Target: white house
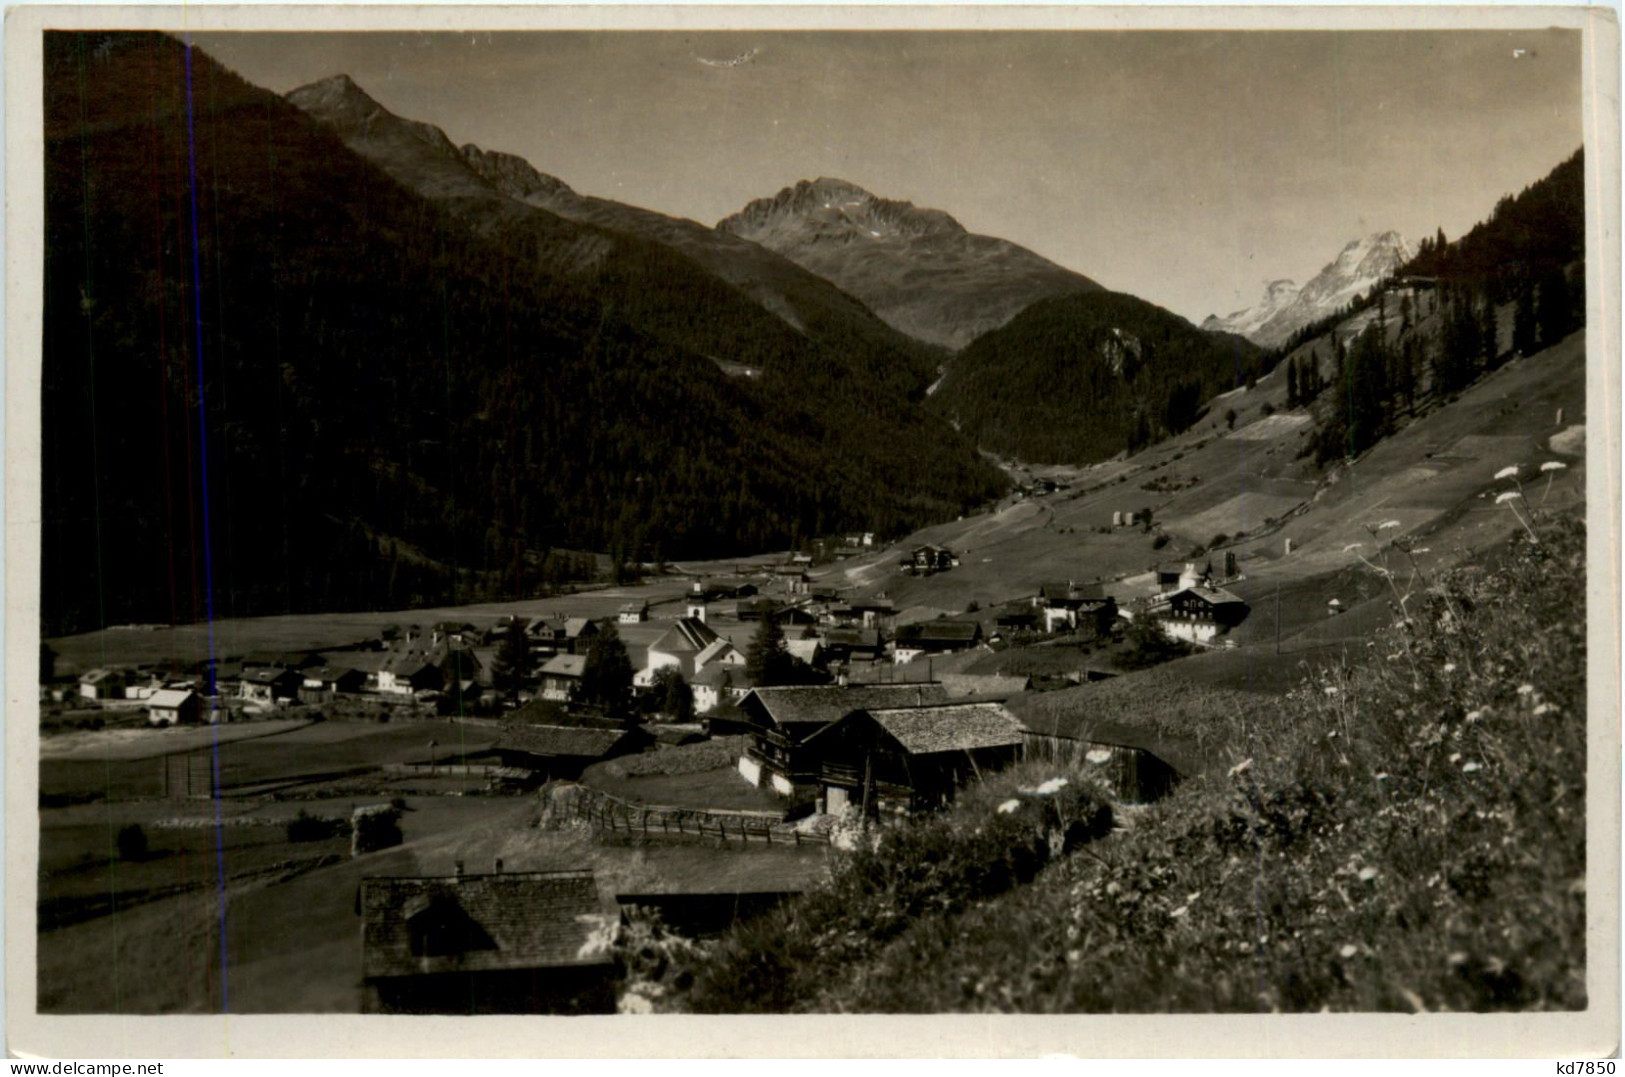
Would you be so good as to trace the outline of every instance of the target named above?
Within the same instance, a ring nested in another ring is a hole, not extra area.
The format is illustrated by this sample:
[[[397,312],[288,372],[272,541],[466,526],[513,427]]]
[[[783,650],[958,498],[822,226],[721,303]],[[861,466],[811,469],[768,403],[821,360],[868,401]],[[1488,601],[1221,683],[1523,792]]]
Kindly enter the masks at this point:
[[[148,720],[153,727],[172,726],[197,722],[200,710],[199,697],[191,690],[161,689],[153,693],[147,700]]]

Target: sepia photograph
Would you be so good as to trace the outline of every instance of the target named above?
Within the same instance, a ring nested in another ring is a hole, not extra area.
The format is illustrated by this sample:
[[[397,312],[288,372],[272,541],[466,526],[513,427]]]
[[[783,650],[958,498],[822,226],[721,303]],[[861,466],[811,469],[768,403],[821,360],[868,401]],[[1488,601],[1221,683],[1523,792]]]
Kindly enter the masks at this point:
[[[1618,114],[1594,100],[1598,63],[1617,80],[1617,36],[1554,8],[1532,18],[1168,25],[682,20],[491,28],[448,21],[328,29],[316,18],[245,30],[197,8],[37,22],[37,73],[7,119],[40,140],[27,182],[38,191],[31,326],[10,335],[9,520],[28,520],[30,606],[9,605],[8,750],[9,903],[9,970],[36,1018],[190,1015],[510,1016],[765,1015],[1571,1015],[1618,1048]],[[38,502],[17,507],[20,450]]]

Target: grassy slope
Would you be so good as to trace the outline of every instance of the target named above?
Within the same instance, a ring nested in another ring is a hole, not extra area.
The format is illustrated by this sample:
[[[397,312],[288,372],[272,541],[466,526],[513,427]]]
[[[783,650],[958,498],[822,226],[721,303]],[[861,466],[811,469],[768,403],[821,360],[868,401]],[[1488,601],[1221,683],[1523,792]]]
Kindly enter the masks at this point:
[[[842,923],[815,903],[780,916],[777,935],[738,935],[701,958],[696,988],[666,1003],[714,1010],[755,1009],[766,996],[797,1010],[1063,1012],[1572,1009],[1584,1006],[1585,712],[1584,532],[1578,524],[1560,520],[1542,523],[1539,545],[1514,538],[1493,570],[1459,569],[1406,600],[1413,624],[1380,633],[1358,661],[1324,672],[1283,700],[1213,715],[1236,763],[1187,783],[1112,836],[1042,872],[1032,884],[950,909],[917,913],[901,929],[866,940],[843,935],[839,962],[819,956],[791,974],[751,960],[752,952],[770,956]],[[957,825],[975,830],[989,815],[984,798],[957,811]],[[761,978],[788,976],[800,993],[764,992]],[[891,885],[908,887],[899,869]]]

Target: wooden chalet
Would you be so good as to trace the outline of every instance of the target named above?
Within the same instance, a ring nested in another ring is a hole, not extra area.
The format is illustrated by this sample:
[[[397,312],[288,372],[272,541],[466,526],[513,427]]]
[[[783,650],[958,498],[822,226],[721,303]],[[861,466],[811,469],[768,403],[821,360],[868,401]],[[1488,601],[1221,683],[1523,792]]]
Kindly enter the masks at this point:
[[[815,625],[818,617],[799,603],[778,601],[764,597],[738,603],[735,616],[739,621],[747,623],[759,622],[770,615],[782,626],[794,625],[798,626]]]
[[[149,724],[156,727],[193,724],[199,721],[201,714],[201,699],[195,692],[185,689],[160,689],[149,696],[146,702]]]
[[[905,571],[915,575],[928,575],[958,567],[959,559],[950,549],[933,545],[921,545],[910,551],[900,560],[900,567]]]
[[[631,602],[622,605],[619,609],[617,619],[618,623],[625,624],[638,624],[649,620],[649,604],[645,602]]]
[[[568,654],[559,654],[548,659],[539,669],[541,698],[556,702],[567,702],[575,697],[579,689],[585,668],[586,656]]]
[[[1186,587],[1168,596],[1167,605],[1158,612],[1158,624],[1168,636],[1194,643],[1206,643],[1237,625],[1247,617],[1250,608],[1244,600],[1218,587]]]
[[[327,665],[302,671],[302,681],[297,693],[300,702],[309,704],[327,702],[339,695],[360,693],[365,687],[366,675],[360,671],[350,667],[335,665]]]
[[[94,700],[123,699],[129,678],[125,670],[99,668],[88,672],[79,677],[79,696],[84,699]]]
[[[826,663],[875,662],[883,657],[886,639],[879,629],[834,628],[825,632],[822,642]]]
[[[825,811],[835,814],[854,807],[867,815],[924,810],[949,804],[959,786],[1018,760],[1023,748],[1023,729],[1017,718],[999,702],[979,702],[855,710],[805,740],[804,754],[817,768],[817,780]]]
[[[617,727],[604,728],[592,725],[571,725],[517,724],[506,727],[490,751],[498,757],[502,766],[528,770],[548,780],[578,778],[585,767],[602,760],[641,751],[649,742],[649,736],[640,730]]]
[[[591,871],[504,873],[498,860],[495,873],[475,875],[458,872],[452,876],[363,878],[356,899],[362,923],[362,967],[365,1012],[413,1014],[603,1014],[615,1011],[611,943],[619,911],[603,900]]]
[[[924,655],[951,653],[968,649],[981,643],[983,638],[980,621],[961,619],[939,619],[903,626],[896,629],[892,643],[893,660],[898,664],[904,664]]]
[[[1046,632],[1079,632],[1091,638],[1098,638],[1110,634],[1118,615],[1117,600],[1105,594],[1100,586],[1079,585],[1072,581],[1061,583],[1047,583],[1041,586],[1033,601]]]
[[[285,668],[253,668],[244,670],[239,681],[239,698],[253,702],[272,703],[297,700],[303,681],[302,675],[294,670]]]
[[[809,737],[852,711],[870,707],[914,706],[944,702],[948,696],[940,684],[853,686],[832,685],[753,688],[738,704],[751,738],[737,765],[740,773],[755,786],[767,785],[782,796],[811,798],[816,791],[818,773],[816,763],[801,752],[801,745]]]

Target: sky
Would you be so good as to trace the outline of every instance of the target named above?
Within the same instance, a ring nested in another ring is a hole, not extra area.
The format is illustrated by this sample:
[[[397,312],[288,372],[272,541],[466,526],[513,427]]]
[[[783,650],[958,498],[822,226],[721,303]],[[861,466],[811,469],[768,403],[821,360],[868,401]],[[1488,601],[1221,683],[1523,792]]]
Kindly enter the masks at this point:
[[[710,224],[803,178],[840,177],[881,195],[947,211],[970,230],[1009,239],[1111,288],[1141,296],[1195,321],[1253,305],[1269,279],[1308,280],[1352,239],[1393,228],[1413,243],[1441,227],[1453,239],[1582,145],[1580,34],[1561,30],[1509,31],[1274,32],[1270,31],[802,32],[195,33],[193,42],[249,80],[279,93],[342,72],[394,113],[440,126],[455,141],[518,154],[578,190]]]

